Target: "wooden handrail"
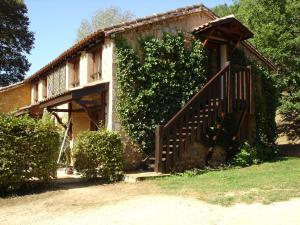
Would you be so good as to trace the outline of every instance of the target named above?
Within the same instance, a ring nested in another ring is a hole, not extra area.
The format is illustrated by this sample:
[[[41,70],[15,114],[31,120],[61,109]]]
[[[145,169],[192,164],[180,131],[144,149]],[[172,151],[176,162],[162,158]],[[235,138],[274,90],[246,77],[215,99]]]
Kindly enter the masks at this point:
[[[210,86],[219,76],[223,75],[224,71],[226,71],[230,66],[230,62],[228,62],[228,64],[215,75],[204,85],[202,89],[187,102],[183,108],[179,111],[169,120],[167,124],[164,125],[164,129],[166,129],[171,128],[169,127],[173,125],[171,124],[184,113],[195,101],[202,97]]]
[[[200,91],[193,96],[165,125],[157,125],[155,135],[155,172],[168,172],[176,168],[176,163],[184,159],[184,155],[188,154],[190,146],[206,132],[207,128],[216,125],[228,113],[244,111],[242,119],[239,123],[238,128],[242,123],[246,113],[250,112],[252,97],[252,86],[251,69],[249,68],[237,65],[231,65],[228,61],[227,65],[216,74],[202,87]]]

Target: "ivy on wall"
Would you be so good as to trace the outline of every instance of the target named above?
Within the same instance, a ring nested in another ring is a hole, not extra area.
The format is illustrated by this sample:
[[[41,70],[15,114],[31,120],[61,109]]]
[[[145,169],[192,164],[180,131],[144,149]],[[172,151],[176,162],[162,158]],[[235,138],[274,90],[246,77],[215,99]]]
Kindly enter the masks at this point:
[[[255,112],[255,120],[256,124],[255,137],[255,143],[258,150],[259,151],[257,156],[262,160],[272,155],[276,149],[275,150],[274,146],[277,136],[277,129],[275,119],[277,109],[279,105],[280,89],[278,83],[278,79],[276,75],[271,71],[259,64],[255,61],[248,58],[242,50],[236,49],[234,53],[231,57],[232,62],[236,64],[245,65],[251,65],[253,77],[254,90]]]
[[[256,106],[255,110],[256,114],[255,113],[256,119],[256,138],[258,142],[266,146],[269,146],[274,144],[276,140],[277,136],[277,129],[275,120],[276,112],[278,106],[279,100],[279,90],[277,87],[277,82],[276,77],[273,73],[262,66],[258,64],[252,63],[252,68],[255,80],[254,81],[256,85],[255,100]]]
[[[165,33],[161,39],[151,37],[141,40],[139,44],[139,53],[130,47],[124,40],[118,40],[116,54],[118,70],[117,72],[118,90],[117,112],[121,123],[131,138],[139,144],[140,148],[146,153],[151,153],[154,149],[154,135],[156,125],[166,123],[184,104],[188,100],[203,86],[206,80],[206,76],[207,54],[200,41],[194,41],[190,48],[186,47],[184,35],[180,33],[176,35]]]

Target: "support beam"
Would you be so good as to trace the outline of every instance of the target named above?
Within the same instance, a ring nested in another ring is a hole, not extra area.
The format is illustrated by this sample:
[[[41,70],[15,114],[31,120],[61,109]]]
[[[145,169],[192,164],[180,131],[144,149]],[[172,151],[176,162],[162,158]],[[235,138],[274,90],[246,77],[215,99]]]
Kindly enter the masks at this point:
[[[57,122],[61,125],[66,129],[67,129],[67,125],[64,124],[61,119],[57,114],[56,112],[52,112],[50,111],[51,114],[56,118]]]
[[[82,108],[76,109],[63,109],[51,108],[47,108],[47,111],[52,112],[69,112],[67,113],[74,112],[84,112],[86,111]],[[97,105],[89,107],[87,107],[90,111],[97,110],[101,108],[103,106],[100,104]]]
[[[92,115],[91,114],[91,110],[84,104],[82,104],[80,100],[75,100],[75,102],[81,106],[87,114],[90,120],[90,121],[94,123],[97,128],[98,126],[96,119],[95,121]]]

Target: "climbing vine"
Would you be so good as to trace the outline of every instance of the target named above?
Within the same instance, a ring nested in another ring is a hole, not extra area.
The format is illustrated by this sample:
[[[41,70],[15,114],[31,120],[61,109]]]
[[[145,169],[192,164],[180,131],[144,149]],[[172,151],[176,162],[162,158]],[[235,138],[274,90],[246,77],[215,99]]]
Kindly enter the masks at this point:
[[[277,137],[277,129],[275,120],[276,112],[277,108],[279,104],[279,90],[277,87],[277,83],[276,76],[270,71],[261,66],[262,65],[252,63],[253,72],[254,76],[255,88],[255,107],[256,131],[256,143],[264,147],[265,151],[274,145]]]
[[[130,137],[137,142],[141,149],[146,153],[150,153],[154,148],[154,134],[156,125],[165,123],[182,107],[185,102],[203,86],[206,80],[206,76],[207,54],[200,41],[194,41],[190,47],[186,46],[184,35],[180,33],[176,35],[165,33],[161,39],[155,38],[147,38],[140,41],[138,53],[123,40],[118,40],[116,54],[118,70],[117,72],[118,90],[118,95],[117,110],[120,121]]]
[[[277,129],[275,119],[277,107],[279,106],[280,89],[278,83],[278,79],[274,73],[256,62],[246,57],[245,53],[242,50],[236,49],[231,59],[233,63],[237,63],[241,65],[251,65],[253,77],[254,90],[255,112],[255,120],[256,124],[255,137],[255,142],[258,152],[257,156],[262,160],[272,155],[275,151],[274,145],[277,137]]]

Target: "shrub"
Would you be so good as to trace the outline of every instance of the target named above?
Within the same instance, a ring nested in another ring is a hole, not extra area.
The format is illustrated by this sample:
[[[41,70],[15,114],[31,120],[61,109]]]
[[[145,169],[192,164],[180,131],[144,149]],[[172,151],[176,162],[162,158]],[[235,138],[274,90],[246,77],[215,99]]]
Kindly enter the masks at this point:
[[[122,152],[122,143],[120,137],[117,133],[109,131],[102,127],[99,131],[85,131],[81,133],[77,137],[75,147],[75,159],[74,168],[79,172],[85,177],[90,179],[99,177],[103,180],[107,182],[113,182],[121,179],[123,175]]]
[[[233,165],[238,166],[244,167],[249,166],[253,164],[257,164],[259,162],[258,157],[257,148],[254,147],[249,144],[249,143],[246,142],[240,146],[239,151],[235,156],[232,163]]]
[[[0,117],[0,187],[3,192],[12,191],[17,189],[31,179],[36,178],[41,181],[45,181],[56,176],[56,161],[59,149],[59,134],[55,126],[49,120],[36,120],[26,116],[20,117],[16,117],[12,115],[5,115],[1,114]]]

